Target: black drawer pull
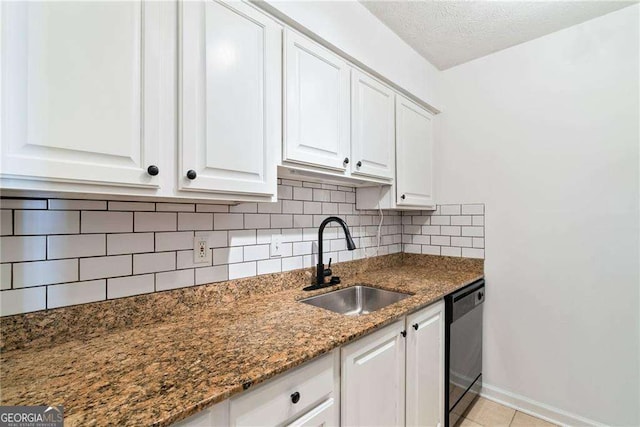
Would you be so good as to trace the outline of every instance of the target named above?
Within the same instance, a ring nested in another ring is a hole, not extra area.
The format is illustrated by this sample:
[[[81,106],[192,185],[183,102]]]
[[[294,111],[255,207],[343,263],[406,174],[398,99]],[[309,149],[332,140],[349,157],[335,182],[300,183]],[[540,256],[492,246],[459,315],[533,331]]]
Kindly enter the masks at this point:
[[[418,330],[419,326],[417,323],[412,325],[415,330]]]
[[[291,400],[293,404],[297,404],[299,402],[300,398],[300,393],[298,392],[293,392],[295,393],[291,394]]]

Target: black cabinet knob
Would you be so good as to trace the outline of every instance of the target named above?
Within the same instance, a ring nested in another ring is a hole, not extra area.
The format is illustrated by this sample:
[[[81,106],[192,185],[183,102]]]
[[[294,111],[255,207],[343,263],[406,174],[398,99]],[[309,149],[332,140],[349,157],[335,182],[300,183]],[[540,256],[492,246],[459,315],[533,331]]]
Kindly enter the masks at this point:
[[[483,297],[483,292],[479,292],[478,295],[478,300],[481,300]]]
[[[147,169],[147,173],[151,176],[155,176],[159,174],[159,168],[155,165],[150,165]]]
[[[406,197],[404,193],[402,196],[401,194],[401,198],[403,201]]]
[[[295,404],[299,402],[300,398],[300,393],[298,392],[293,392],[295,393],[291,394],[291,400],[293,404]]]
[[[193,180],[197,177],[197,175],[196,171],[192,170],[188,170],[186,175],[188,179]]]
[[[361,167],[362,166],[362,162],[360,161],[358,161],[356,165],[357,167]]]
[[[404,337],[406,337],[407,333],[405,329],[404,331],[401,331],[401,335]]]
[[[417,323],[412,325],[415,330],[418,330],[419,326]]]
[[[349,163],[349,159],[347,156],[343,161],[344,164],[348,164]]]

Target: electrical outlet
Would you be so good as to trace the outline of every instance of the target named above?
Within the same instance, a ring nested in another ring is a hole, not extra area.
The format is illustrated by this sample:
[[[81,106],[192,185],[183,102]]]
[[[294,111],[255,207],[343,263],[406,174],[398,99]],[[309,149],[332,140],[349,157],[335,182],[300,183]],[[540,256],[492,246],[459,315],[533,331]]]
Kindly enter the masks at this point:
[[[200,236],[196,236],[194,239],[194,263],[204,263],[210,260],[210,250],[208,246],[208,238]]]
[[[277,235],[272,235],[270,250],[270,256],[273,257],[281,257],[282,255],[283,236],[281,234]]]

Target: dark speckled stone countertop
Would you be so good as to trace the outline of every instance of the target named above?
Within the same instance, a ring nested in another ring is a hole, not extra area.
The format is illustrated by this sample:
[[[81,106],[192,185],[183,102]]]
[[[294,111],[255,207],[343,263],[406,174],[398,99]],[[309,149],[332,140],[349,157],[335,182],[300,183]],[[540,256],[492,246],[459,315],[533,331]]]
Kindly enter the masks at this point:
[[[483,261],[423,255],[396,254],[334,265],[334,273],[343,277],[343,284],[311,293],[300,290],[314,277],[312,268],[97,303],[0,318],[0,404],[5,405],[65,405],[65,426],[106,425],[169,425],[242,391],[244,384],[256,384],[329,351],[438,300],[483,275]],[[302,298],[355,284],[363,284],[410,293],[410,297],[368,315],[349,317],[297,302]]]

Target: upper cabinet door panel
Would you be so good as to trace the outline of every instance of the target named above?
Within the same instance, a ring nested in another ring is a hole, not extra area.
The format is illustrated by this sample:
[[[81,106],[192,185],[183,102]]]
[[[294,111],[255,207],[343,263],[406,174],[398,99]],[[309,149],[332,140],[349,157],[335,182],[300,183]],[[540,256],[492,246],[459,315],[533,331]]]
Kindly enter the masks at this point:
[[[396,138],[397,154],[396,165],[397,171],[396,194],[398,206],[420,206],[429,207],[434,204],[433,191],[433,116],[428,112],[414,103],[398,95],[396,99]]]
[[[158,73],[162,66],[158,52],[160,34],[160,5],[138,1],[118,2],[6,2],[2,4],[3,71],[2,90],[2,175],[7,176],[58,181],[86,182],[132,186],[157,186],[160,178],[147,175],[147,167],[159,162],[159,101],[160,91]]]
[[[181,114],[182,124],[181,147],[182,152],[180,185],[183,190],[208,191],[275,195],[277,182],[276,174],[281,136],[281,29],[274,21],[252,7],[239,2],[227,4],[214,1],[182,3],[182,45]],[[197,173],[196,179],[190,180],[185,177],[190,169]]]
[[[351,89],[352,93],[351,106],[352,115],[351,130],[351,150],[352,154],[351,173],[355,175],[364,175],[382,178],[392,179],[394,175],[394,163],[395,141],[394,92],[374,79],[355,69],[352,69]]]
[[[344,158],[349,156],[349,70],[347,64],[342,59],[309,40],[291,31],[287,31],[285,47],[286,63],[286,130],[284,160],[319,166],[337,170],[345,170]]]

